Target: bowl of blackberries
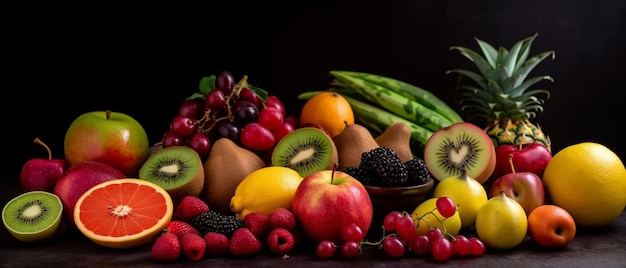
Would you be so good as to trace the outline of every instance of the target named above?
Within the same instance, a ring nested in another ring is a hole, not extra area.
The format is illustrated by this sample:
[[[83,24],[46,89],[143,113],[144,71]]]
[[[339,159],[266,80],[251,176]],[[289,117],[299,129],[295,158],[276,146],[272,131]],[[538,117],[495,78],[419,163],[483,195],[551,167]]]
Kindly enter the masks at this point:
[[[417,157],[407,161],[402,161],[394,150],[387,147],[379,147],[362,154],[360,163],[358,167],[347,167],[344,171],[359,180],[366,188],[370,196],[374,210],[374,214],[381,216],[385,215],[390,212],[395,211],[412,213],[415,208],[425,200],[433,186],[434,182],[423,160]]]

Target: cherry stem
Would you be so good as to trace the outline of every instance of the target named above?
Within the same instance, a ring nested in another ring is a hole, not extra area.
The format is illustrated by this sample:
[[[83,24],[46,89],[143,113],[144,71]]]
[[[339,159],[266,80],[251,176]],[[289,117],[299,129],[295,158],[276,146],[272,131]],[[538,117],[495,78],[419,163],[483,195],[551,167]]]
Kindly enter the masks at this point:
[[[48,154],[48,159],[51,160],[52,158],[51,149],[43,142],[38,138],[35,138],[34,142],[41,145],[47,150]]]

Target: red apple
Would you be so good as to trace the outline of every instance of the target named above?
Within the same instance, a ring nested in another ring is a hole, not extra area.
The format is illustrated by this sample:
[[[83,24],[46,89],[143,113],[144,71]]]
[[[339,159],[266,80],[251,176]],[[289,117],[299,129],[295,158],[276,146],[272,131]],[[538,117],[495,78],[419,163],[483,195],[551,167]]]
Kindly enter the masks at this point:
[[[95,111],[82,114],[72,122],[66,133],[64,144],[66,161],[71,165],[89,160],[96,161],[111,165],[124,173],[127,177],[136,177],[140,168],[149,156],[149,143],[147,134],[141,124],[129,115],[123,113],[107,111]]]
[[[332,170],[323,170],[308,174],[297,187],[292,205],[292,210],[306,237],[315,242],[319,242],[323,240],[330,240],[340,244],[342,240],[341,230],[345,226],[352,224],[358,225],[365,234],[369,231],[373,216],[373,206],[366,188],[355,178],[344,172]]]
[[[549,248],[558,248],[566,246],[568,244],[574,239],[576,231],[576,226],[575,221],[568,211],[556,205],[547,204],[538,207],[531,212],[528,216],[528,233],[532,240],[538,245]]]
[[[54,188],[53,193],[57,195],[61,200],[64,208],[63,212],[65,221],[72,226],[75,226],[73,216],[74,208],[76,203],[81,196],[83,194],[92,187],[99,183],[110,180],[127,177],[121,171],[109,165],[94,161],[84,161],[70,166],[63,177],[58,180]]]
[[[496,196],[502,192],[507,196],[517,201],[523,208],[527,215],[535,208],[544,204],[545,200],[545,194],[543,182],[537,174],[530,172],[516,172],[517,168],[512,161],[513,161],[513,154],[509,158],[509,165],[512,166],[512,172],[504,175],[499,178],[492,183],[489,190],[489,198]]]
[[[62,177],[66,171],[68,166],[67,162],[63,159],[54,159],[52,156],[51,149],[38,138],[35,138],[34,142],[45,147],[48,153],[48,158],[33,158],[27,161],[22,167],[20,175],[20,184],[21,190],[25,192],[29,191],[38,190],[49,192],[52,192],[58,179]]]
[[[492,179],[497,179],[504,175],[512,172],[509,162],[509,155],[513,155],[513,163],[517,172],[531,172],[542,178],[545,168],[552,157],[551,151],[546,147],[538,143],[529,143],[519,146],[508,144],[501,144],[496,147],[496,163],[495,168],[491,176]]]

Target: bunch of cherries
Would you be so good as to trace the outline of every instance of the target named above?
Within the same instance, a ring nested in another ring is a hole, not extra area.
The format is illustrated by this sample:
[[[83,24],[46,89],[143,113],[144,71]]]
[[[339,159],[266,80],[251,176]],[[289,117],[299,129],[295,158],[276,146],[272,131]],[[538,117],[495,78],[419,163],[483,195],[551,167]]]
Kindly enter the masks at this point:
[[[297,118],[287,115],[285,107],[279,98],[249,84],[246,75],[236,84],[233,75],[227,71],[222,71],[217,74],[202,78],[200,85],[200,93],[196,93],[183,101],[178,108],[177,114],[171,121],[169,130],[165,132],[160,144],[164,148],[171,146],[187,146],[195,150],[204,160],[208,155],[212,144],[219,138],[228,138],[236,143],[256,152],[260,152],[271,149],[281,138],[295,129],[298,124]]]
[[[400,258],[410,252],[418,256],[425,256],[429,254],[438,261],[446,261],[455,256],[479,256],[485,253],[485,246],[479,238],[466,236],[461,234],[452,235],[436,227],[430,228],[426,234],[421,234],[416,232],[414,221],[411,215],[405,212],[393,211],[387,214],[383,220],[383,236],[381,240],[374,242],[364,241],[364,235],[359,226],[352,224],[344,227],[341,231],[343,240],[340,246],[329,240],[319,242],[316,249],[316,254],[322,258],[334,257],[338,250],[344,258],[352,258],[362,253],[362,245],[374,245],[380,247],[389,257]],[[438,197],[436,204],[436,208],[442,216],[447,218],[453,216],[456,211],[456,206],[450,197]]]

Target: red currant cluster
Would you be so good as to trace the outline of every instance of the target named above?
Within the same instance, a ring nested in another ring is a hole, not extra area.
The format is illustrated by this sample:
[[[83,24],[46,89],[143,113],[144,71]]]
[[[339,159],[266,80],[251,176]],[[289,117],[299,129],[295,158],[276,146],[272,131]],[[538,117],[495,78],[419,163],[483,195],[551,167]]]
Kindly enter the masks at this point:
[[[292,131],[299,125],[296,117],[287,115],[285,107],[277,96],[269,95],[263,90],[248,83],[245,75],[240,82],[235,83],[232,73],[226,71],[222,71],[217,74],[202,78],[200,84],[200,93],[196,93],[183,101],[178,108],[177,115],[171,122],[169,130],[165,133],[160,144],[163,148],[171,146],[187,146],[194,149],[204,160],[208,155],[211,146],[217,139],[225,137],[256,152],[271,149],[283,136]]]
[[[335,255],[336,251],[340,249],[341,255],[349,258],[357,256],[362,250],[362,245],[370,245],[379,246],[389,257],[400,258],[409,253],[419,256],[425,256],[429,254],[438,261],[446,261],[455,256],[479,256],[485,253],[485,246],[479,238],[466,236],[461,234],[452,235],[436,227],[431,228],[424,234],[416,232],[413,216],[405,212],[393,211],[387,214],[383,220],[383,236],[379,241],[371,242],[363,240],[364,235],[356,224],[350,225],[342,229],[343,242],[340,246],[329,240],[321,241],[317,247],[317,256],[324,258],[329,258]],[[436,204],[436,208],[443,217],[452,217],[457,209],[452,199],[445,197],[438,197]]]

